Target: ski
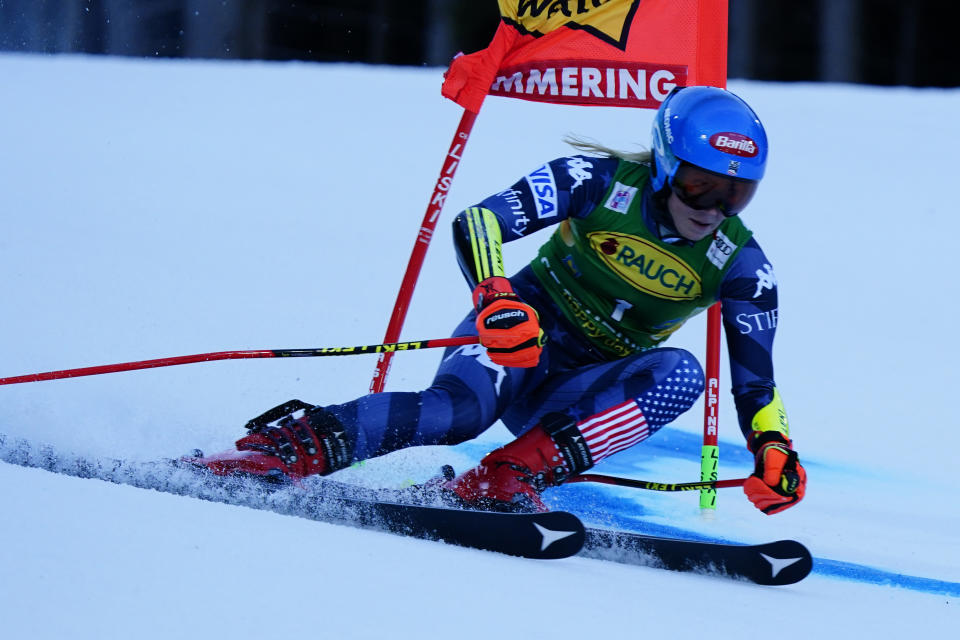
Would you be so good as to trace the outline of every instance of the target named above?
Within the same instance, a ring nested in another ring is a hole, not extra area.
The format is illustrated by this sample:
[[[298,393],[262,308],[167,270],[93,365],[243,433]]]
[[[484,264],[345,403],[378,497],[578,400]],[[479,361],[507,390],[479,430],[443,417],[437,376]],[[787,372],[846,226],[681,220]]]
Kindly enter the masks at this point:
[[[534,559],[557,559],[573,556],[581,550],[585,539],[585,529],[578,517],[562,511],[531,514],[476,511],[349,498],[326,499],[326,507],[336,504],[347,517],[342,520],[331,518],[320,519],[412,537],[445,542],[449,544]]]
[[[575,555],[582,548],[586,530],[578,517],[562,511],[532,514],[461,510],[443,506],[435,493],[415,489],[397,490],[356,487],[324,478],[311,477],[299,484],[273,481],[265,477],[248,475],[218,476],[186,459],[151,461],[139,461],[79,456],[57,451],[47,446],[37,446],[23,439],[12,440],[0,432],[0,461],[83,478],[91,478],[205,500],[269,511],[335,524],[351,526],[535,559],[557,559]]]
[[[194,455],[182,458],[173,464],[190,469],[209,482],[249,482],[265,492],[287,490],[289,499],[296,495],[295,514],[321,521],[363,528],[533,559],[557,559],[573,556],[583,547],[586,529],[578,517],[563,511],[540,513],[512,513],[461,509],[453,507],[443,499],[436,487],[445,479],[441,475],[424,485],[417,485],[403,489],[370,489],[343,483],[328,478],[312,477],[294,482],[281,475],[232,474],[227,476],[214,475],[205,464],[207,460],[199,450]],[[452,478],[453,469],[449,468],[442,472]]]
[[[586,535],[585,527],[577,516],[563,511],[540,513],[512,513],[459,509],[444,503],[438,492],[430,484],[401,489],[368,489],[325,478],[309,478],[310,482],[301,486],[288,483],[279,485],[297,499],[295,514],[320,521],[376,530],[409,537],[443,542],[454,545],[533,559],[558,559],[573,556],[582,549]],[[246,478],[269,492],[278,485],[261,477]],[[217,476],[202,470],[198,472],[214,481],[234,481],[239,478]]]
[[[806,577],[812,569],[812,557],[808,549],[797,541],[783,540],[762,544],[746,545],[706,542],[653,536],[636,533],[587,528],[585,541],[581,556],[623,563],[656,567],[676,571],[712,575],[749,581],[762,585],[786,585],[795,583]]]
[[[218,476],[185,460],[137,461],[76,456],[22,440],[10,440],[0,433],[0,461],[85,478],[90,478],[331,523],[359,527],[528,558],[552,559],[576,556],[740,579],[766,585],[788,585],[803,579],[812,569],[811,553],[800,543],[788,540],[756,545],[720,544],[585,527],[577,516],[563,511],[540,513],[506,513],[465,510],[447,507],[429,485],[404,489],[371,489],[349,485],[326,478],[311,477],[299,484],[267,481],[262,477],[240,476]]]

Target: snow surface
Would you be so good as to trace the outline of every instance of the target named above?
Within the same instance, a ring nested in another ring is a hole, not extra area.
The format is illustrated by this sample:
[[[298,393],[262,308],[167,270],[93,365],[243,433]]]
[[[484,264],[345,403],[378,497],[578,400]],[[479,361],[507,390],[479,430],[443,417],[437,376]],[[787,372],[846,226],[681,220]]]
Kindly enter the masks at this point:
[[[950,404],[958,382],[953,242],[960,228],[948,171],[960,142],[960,91],[731,81],[763,117],[773,146],[767,177],[745,218],[772,259],[781,287],[781,318],[776,347],[777,376],[790,416],[796,445],[810,475],[808,497],[799,507],[770,518],[755,511],[737,490],[722,491],[715,519],[700,517],[696,497],[573,484],[547,493],[552,501],[595,505],[585,516],[636,529],[746,542],[795,537],[816,556],[814,574],[796,586],[769,588],[591,560],[529,561],[0,464],[0,636],[10,638],[274,637],[285,633],[335,638],[518,637],[735,638],[758,632],[829,637],[954,637],[960,618],[960,517],[955,488],[957,418]],[[438,94],[443,70],[290,63],[229,63],[0,55],[3,115],[0,134],[0,376],[214,351],[370,344],[380,341],[428,198],[461,111]],[[229,447],[248,418],[292,396],[318,403],[342,402],[367,391],[375,356],[221,362],[0,387],[0,433],[81,455],[148,459]],[[477,121],[424,267],[403,338],[445,337],[469,305],[449,241],[448,221],[459,211],[568,149],[559,138],[573,132],[628,149],[646,143],[652,111],[554,106],[491,97]],[[603,462],[598,471],[672,483],[697,479],[701,409],[697,408],[645,444]],[[427,477],[446,461],[464,469],[509,435],[498,425],[476,442],[400,452],[339,474],[344,481],[393,486]],[[428,384],[440,354],[425,350],[396,356],[388,389],[416,389]],[[749,471],[728,393],[721,408],[721,477],[740,477]],[[509,270],[523,266],[545,235],[506,246]],[[704,328],[698,318],[671,340],[702,355]]]

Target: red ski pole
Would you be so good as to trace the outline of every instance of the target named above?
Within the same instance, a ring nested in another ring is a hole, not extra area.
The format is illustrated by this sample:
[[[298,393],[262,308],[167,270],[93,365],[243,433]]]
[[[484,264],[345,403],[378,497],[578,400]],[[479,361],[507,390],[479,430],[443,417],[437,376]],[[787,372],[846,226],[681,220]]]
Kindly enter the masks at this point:
[[[346,347],[334,347],[295,349],[229,351],[180,356],[115,364],[47,372],[0,378],[0,385],[4,385],[87,376],[118,372],[222,360],[263,358],[341,356],[374,353],[388,353],[421,349],[475,344],[479,339],[475,336],[461,337]]]

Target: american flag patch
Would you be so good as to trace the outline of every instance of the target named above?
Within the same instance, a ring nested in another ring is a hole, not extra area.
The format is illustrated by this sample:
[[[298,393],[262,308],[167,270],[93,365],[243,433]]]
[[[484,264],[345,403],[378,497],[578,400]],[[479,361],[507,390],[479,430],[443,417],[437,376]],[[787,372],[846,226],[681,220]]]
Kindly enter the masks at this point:
[[[635,400],[631,399],[593,416],[577,425],[587,444],[594,463],[645,440],[650,434],[646,419]]]

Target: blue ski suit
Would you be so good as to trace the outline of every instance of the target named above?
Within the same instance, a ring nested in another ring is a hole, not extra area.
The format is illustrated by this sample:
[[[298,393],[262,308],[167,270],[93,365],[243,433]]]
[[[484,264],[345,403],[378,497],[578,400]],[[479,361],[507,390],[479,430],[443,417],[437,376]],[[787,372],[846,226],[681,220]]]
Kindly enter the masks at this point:
[[[785,428],[785,414],[774,383],[771,351],[778,319],[777,286],[771,264],[749,230],[740,234],[743,243],[717,258],[724,234],[702,241],[708,255],[699,268],[704,288],[663,331],[644,341],[646,333],[630,334],[622,310],[627,307],[634,322],[643,321],[646,307],[670,307],[662,300],[630,294],[630,301],[619,299],[602,308],[606,291],[623,291],[626,274],[611,258],[604,262],[585,255],[601,246],[605,220],[627,220],[643,233],[616,233],[616,238],[634,238],[634,245],[666,253],[699,248],[672,230],[664,201],[651,191],[647,166],[612,157],[572,156],[551,161],[456,217],[453,226],[460,267],[472,288],[483,276],[474,265],[478,234],[498,235],[506,243],[559,223],[558,235],[575,236],[584,228],[597,243],[574,237],[585,248],[581,256],[562,256],[548,267],[564,274],[544,270],[545,252],[509,278],[516,293],[539,313],[540,324],[548,338],[537,367],[511,368],[493,364],[480,344],[447,348],[431,385],[423,391],[376,393],[326,408],[342,421],[357,461],[416,445],[453,445],[476,437],[499,420],[516,436],[526,432],[547,412],[564,411],[581,423],[625,403],[642,412],[643,426],[627,441],[607,449],[606,455],[636,444],[690,408],[704,390],[704,373],[696,358],[684,349],[658,346],[685,320],[721,300],[734,396],[741,429],[746,436],[760,422],[779,421]],[[589,302],[576,298],[576,288],[556,285],[561,279],[574,284],[585,272],[585,260],[595,262]],[[578,317],[593,317],[609,336],[622,336],[622,343],[611,352],[588,327],[597,326]],[[453,332],[454,336],[476,335],[476,311],[470,311]],[[617,257],[632,256],[631,269],[642,256],[623,249]],[[638,264],[650,278],[652,262]],[[477,220],[486,220],[490,229],[478,228]],[[631,279],[628,289],[644,285]],[[661,281],[671,282],[661,267]]]

